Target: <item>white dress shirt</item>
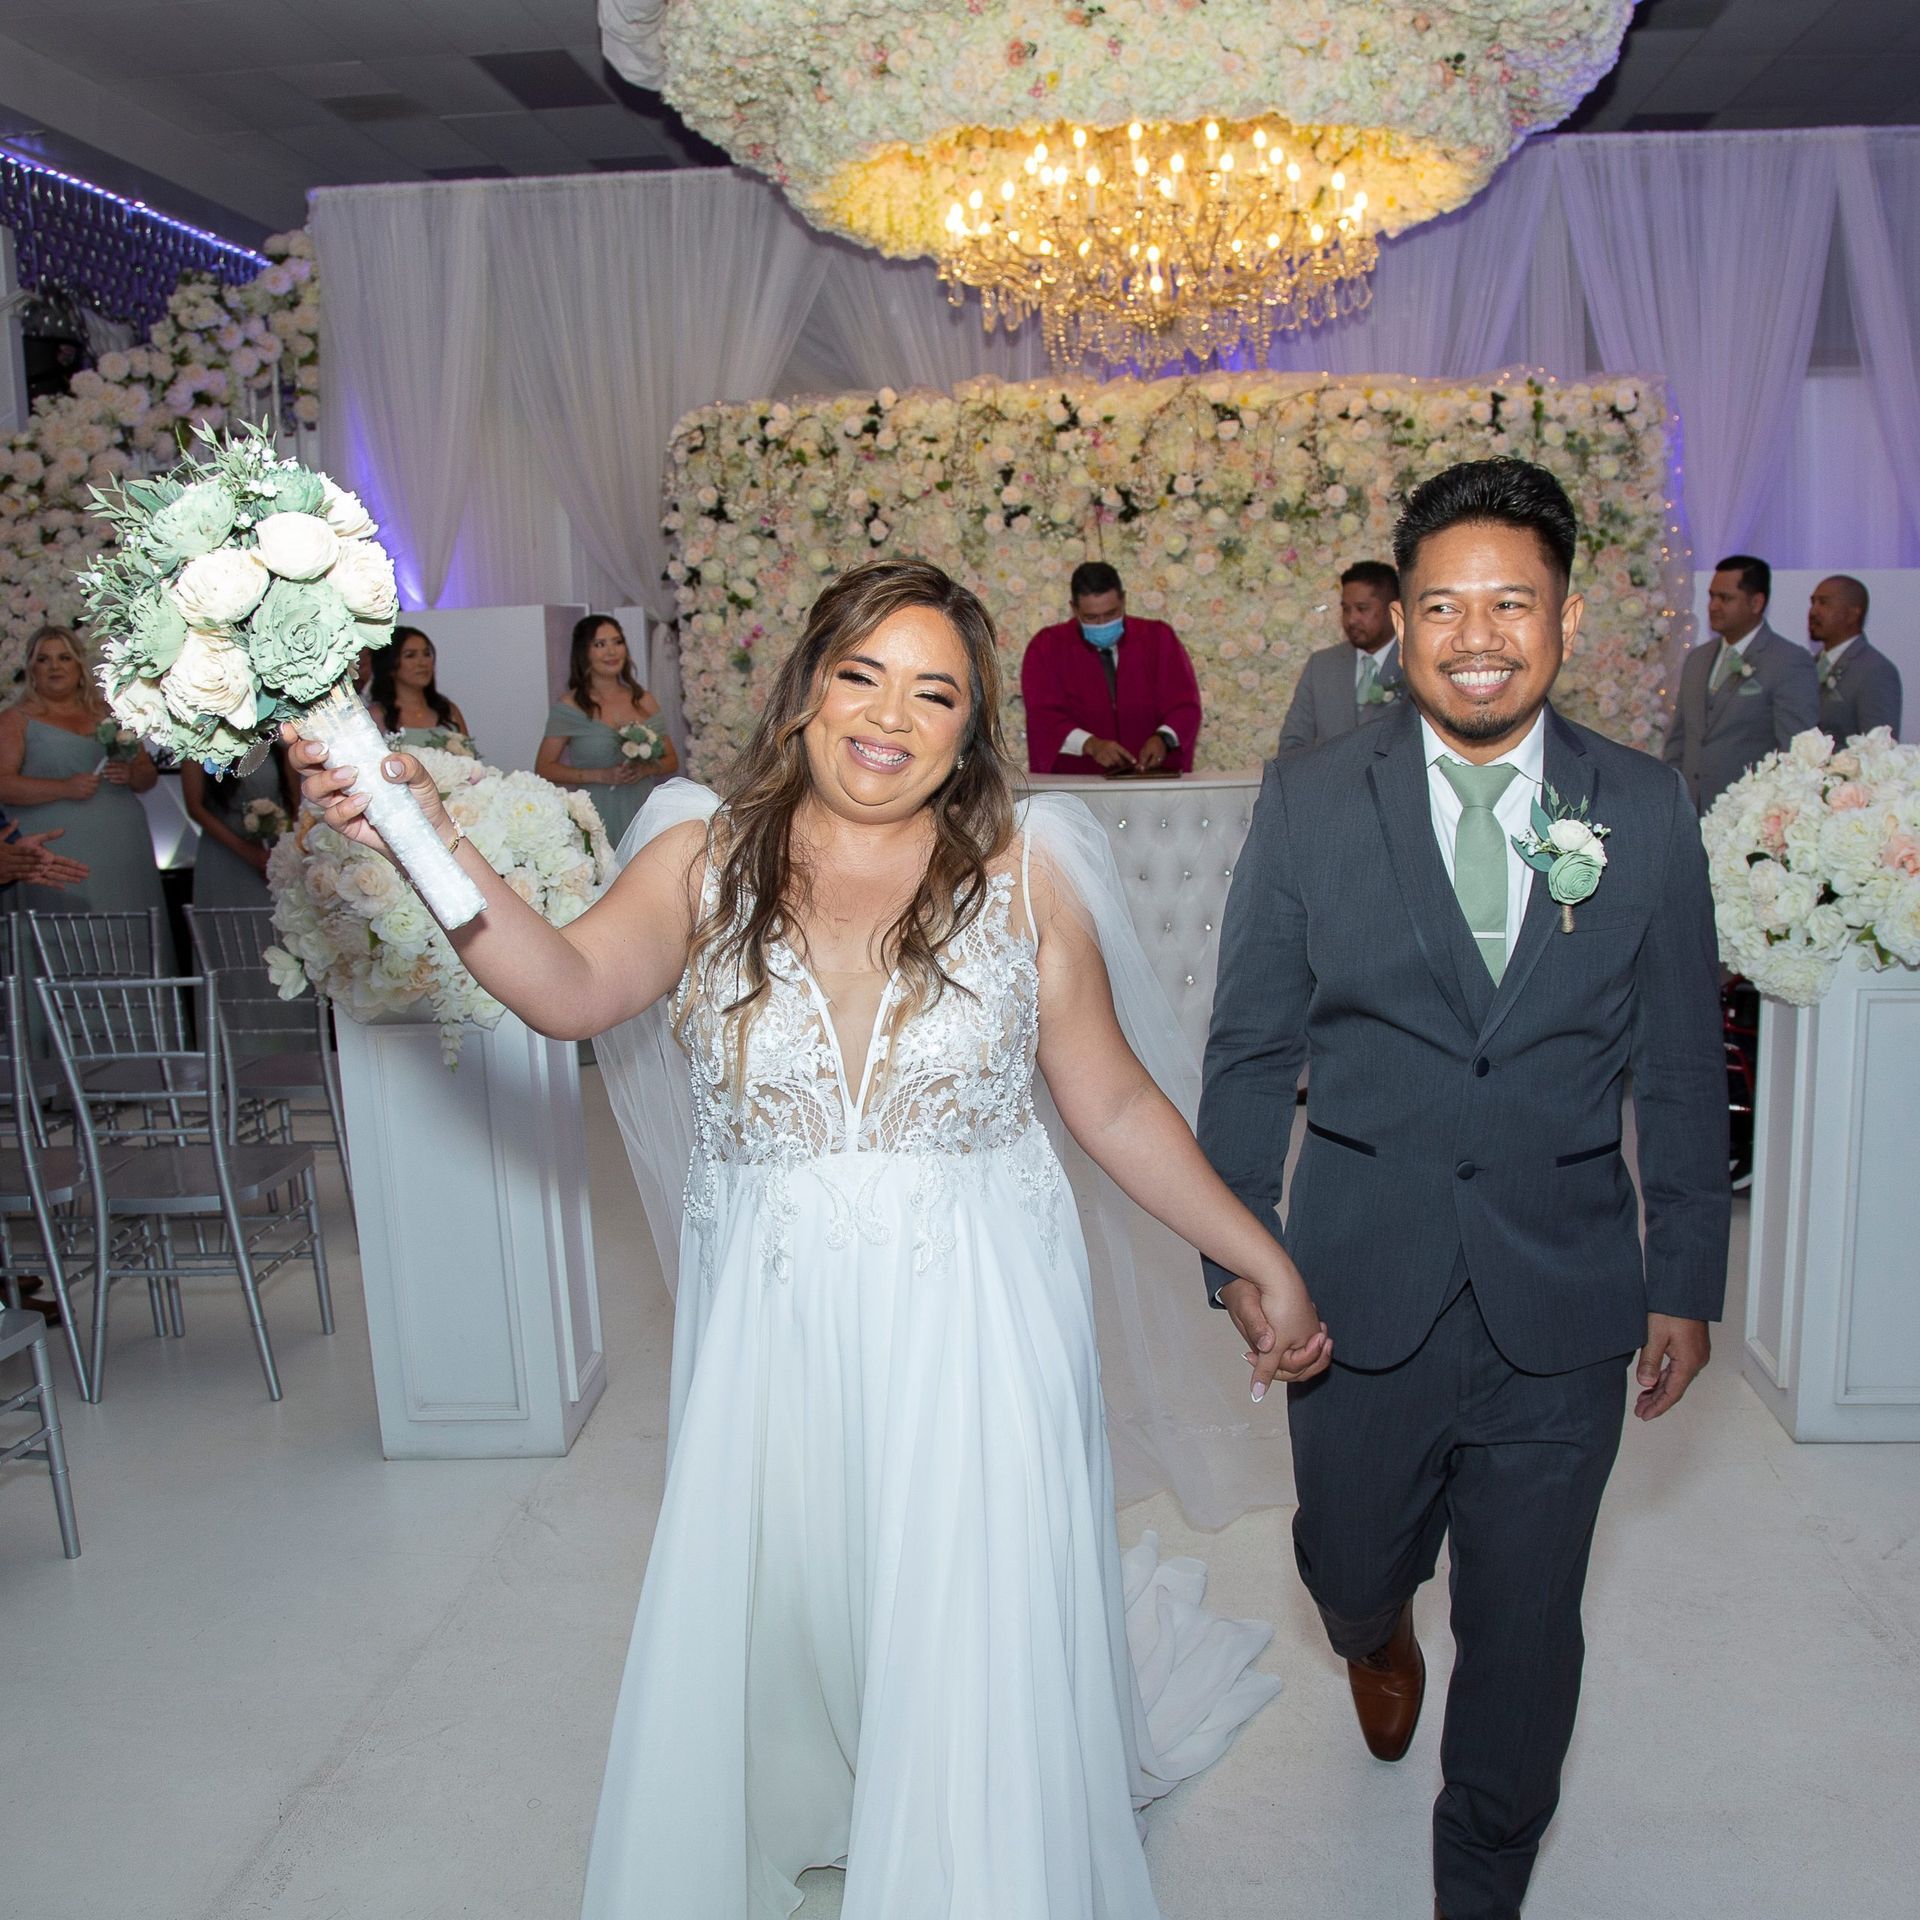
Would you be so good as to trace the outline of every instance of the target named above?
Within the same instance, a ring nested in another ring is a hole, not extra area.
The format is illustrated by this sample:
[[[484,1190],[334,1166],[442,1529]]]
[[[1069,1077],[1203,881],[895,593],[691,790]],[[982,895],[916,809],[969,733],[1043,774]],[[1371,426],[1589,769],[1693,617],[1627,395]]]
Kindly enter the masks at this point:
[[[1847,650],[1859,639],[1865,636],[1862,634],[1849,637],[1835,646],[1819,649],[1816,653],[1816,666],[1823,654],[1826,662],[1826,674],[1830,677]]]
[[[1508,884],[1506,950],[1510,960],[1526,910],[1535,871],[1514,850],[1512,839],[1529,831],[1532,803],[1543,794],[1546,711],[1543,707],[1532,728],[1519,744],[1490,764],[1513,765],[1518,771],[1493,810],[1507,840]],[[1464,805],[1438,764],[1444,758],[1459,760],[1465,757],[1445,744],[1422,715],[1420,722],[1428,781],[1432,825],[1450,885],[1454,875],[1455,840]]]

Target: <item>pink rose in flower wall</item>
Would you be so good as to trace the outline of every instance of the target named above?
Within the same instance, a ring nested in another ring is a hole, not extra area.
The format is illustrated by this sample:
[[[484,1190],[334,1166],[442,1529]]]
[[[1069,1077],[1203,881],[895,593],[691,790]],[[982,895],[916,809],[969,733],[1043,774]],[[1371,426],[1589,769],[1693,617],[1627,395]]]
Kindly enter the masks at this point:
[[[1882,851],[1882,863],[1887,869],[1920,879],[1920,841],[1909,835],[1902,833],[1891,836]]]
[[[1830,810],[1837,812],[1864,808],[1871,804],[1872,796],[1870,789],[1857,782],[1847,781],[1832,789],[1827,796],[1827,804]]]

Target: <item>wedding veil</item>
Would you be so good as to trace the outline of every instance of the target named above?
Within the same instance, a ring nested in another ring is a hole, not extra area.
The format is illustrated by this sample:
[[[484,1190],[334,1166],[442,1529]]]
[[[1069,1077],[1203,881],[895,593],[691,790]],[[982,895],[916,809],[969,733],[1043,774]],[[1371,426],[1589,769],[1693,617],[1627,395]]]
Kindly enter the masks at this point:
[[[1279,1419],[1250,1407],[1241,1347],[1230,1319],[1207,1306],[1197,1255],[1125,1197],[1073,1144],[1041,1082],[1038,1103],[1072,1186],[1086,1228],[1109,1438],[1121,1504],[1171,1489],[1194,1526],[1211,1528],[1286,1497],[1290,1467]],[[1108,837],[1086,805],[1067,793],[1045,793],[1021,801],[1018,817],[1061,902],[1080,913],[1099,943],[1123,1031],[1138,1058],[1191,1126],[1199,1101],[1200,1067],[1136,933]],[[694,1146],[687,1068],[663,1002],[598,1038],[595,1047],[669,1287],[676,1285],[686,1177]],[[620,865],[661,833],[688,820],[709,821],[720,804],[715,793],[682,778],[657,787],[619,845]]]

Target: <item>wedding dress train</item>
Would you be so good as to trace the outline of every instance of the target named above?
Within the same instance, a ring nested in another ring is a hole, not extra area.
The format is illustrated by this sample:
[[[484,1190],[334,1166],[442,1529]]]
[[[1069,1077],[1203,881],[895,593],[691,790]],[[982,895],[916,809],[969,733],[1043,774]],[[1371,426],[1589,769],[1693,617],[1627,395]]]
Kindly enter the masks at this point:
[[[688,975],[672,1004],[691,1054],[694,1148],[681,1249],[667,1484],[621,1691],[587,1876],[583,1920],[780,1920],[801,1902],[796,1877],[808,1867],[845,1864],[844,1920],[1156,1920],[1134,1809],[1217,1757],[1279,1683],[1250,1669],[1271,1629],[1205,1614],[1198,1561],[1159,1562],[1151,1534],[1123,1560],[1118,1548],[1085,1246],[1073,1197],[1033,1102],[1039,980],[1021,843],[1020,869],[995,875],[986,909],[942,956],[955,988],[886,1037],[898,980],[887,982],[864,1070],[850,1083],[827,998],[790,947],[772,952],[773,979],[739,1056],[722,1015],[733,983]]]

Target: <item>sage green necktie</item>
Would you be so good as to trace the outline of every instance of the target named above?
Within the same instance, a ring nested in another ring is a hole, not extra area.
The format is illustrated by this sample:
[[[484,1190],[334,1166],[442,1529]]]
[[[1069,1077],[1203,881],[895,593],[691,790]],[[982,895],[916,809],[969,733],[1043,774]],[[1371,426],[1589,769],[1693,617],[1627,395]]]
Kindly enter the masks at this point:
[[[1723,641],[1713,665],[1709,681],[1709,695],[1719,692],[1732,672],[1739,657],[1735,647]]]
[[[1836,658],[1831,652],[1822,651],[1816,662],[1816,677],[1819,684],[1824,686],[1830,682],[1836,669]]]
[[[1460,800],[1462,812],[1455,838],[1453,871],[1455,892],[1482,958],[1497,985],[1507,964],[1508,840],[1493,810],[1519,769],[1510,764],[1472,765],[1444,756],[1438,766]]]
[[[1379,681],[1379,671],[1375,658],[1370,654],[1363,653],[1360,657],[1359,675],[1356,693],[1357,704],[1363,708],[1374,703]]]

